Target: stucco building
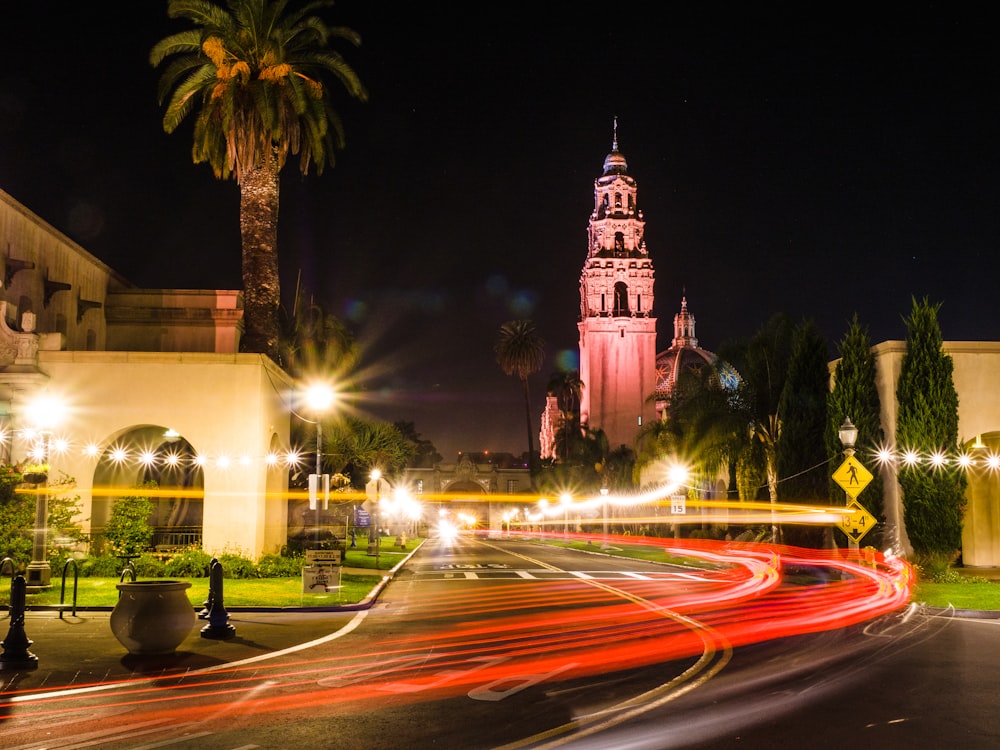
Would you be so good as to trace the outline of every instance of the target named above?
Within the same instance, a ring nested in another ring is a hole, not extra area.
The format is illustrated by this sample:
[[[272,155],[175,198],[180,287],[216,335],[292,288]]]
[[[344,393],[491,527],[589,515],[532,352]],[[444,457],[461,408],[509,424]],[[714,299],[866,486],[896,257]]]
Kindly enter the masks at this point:
[[[49,451],[50,479],[73,478],[85,529],[99,534],[114,500],[149,478],[178,489],[173,496],[157,497],[157,525],[165,541],[198,541],[208,553],[237,552],[254,558],[280,549],[287,539],[287,467],[268,458],[288,448],[293,383],[280,368],[263,355],[239,353],[242,313],[240,292],[230,290],[140,289],[0,190],[0,420],[4,438],[0,447],[5,461],[22,462],[42,441]],[[40,439],[30,406],[42,396],[60,405]]]

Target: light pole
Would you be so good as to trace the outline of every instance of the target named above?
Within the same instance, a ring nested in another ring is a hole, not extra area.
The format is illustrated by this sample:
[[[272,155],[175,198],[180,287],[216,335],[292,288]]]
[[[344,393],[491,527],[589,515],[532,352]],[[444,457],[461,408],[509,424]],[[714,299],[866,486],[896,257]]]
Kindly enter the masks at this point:
[[[27,417],[33,428],[36,441],[32,454],[33,460],[40,465],[37,478],[42,481],[36,483],[36,509],[33,536],[32,559],[26,569],[26,584],[28,590],[37,591],[49,588],[51,584],[51,569],[47,559],[48,483],[51,432],[58,422],[62,411],[61,405],[51,397],[40,396],[28,405]],[[39,485],[43,485],[43,489],[39,491]]]
[[[319,505],[319,493],[323,494],[324,510],[329,499],[329,477],[322,472],[322,452],[323,448],[322,431],[322,417],[332,406],[334,399],[334,392],[326,383],[316,383],[309,386],[305,392],[305,404],[315,419],[316,436],[315,474],[309,477],[310,503],[310,509],[315,511],[315,523],[316,547],[320,547],[320,537],[321,517]]]
[[[564,538],[569,538],[568,511],[573,498],[567,493],[561,495],[560,501],[564,511]]]
[[[855,452],[854,447],[858,435],[858,431],[851,421],[849,417],[845,417],[844,422],[838,430],[838,437],[843,446],[843,454],[847,457],[853,456]]]
[[[854,426],[849,417],[845,417],[844,421],[838,430],[838,437],[843,447],[843,453],[846,459],[850,459],[855,453],[854,447],[858,436],[858,431],[855,425]],[[859,544],[849,537],[848,542],[850,548],[857,549]],[[851,498],[850,494],[845,491],[845,505],[850,505]]]
[[[381,488],[382,478],[382,472],[378,469],[372,469],[370,476],[370,481],[374,486],[374,499],[372,516],[369,531],[368,555],[372,555],[374,550],[374,554],[376,558],[376,570],[378,570],[379,563],[380,543],[380,536],[379,529],[382,494]]]

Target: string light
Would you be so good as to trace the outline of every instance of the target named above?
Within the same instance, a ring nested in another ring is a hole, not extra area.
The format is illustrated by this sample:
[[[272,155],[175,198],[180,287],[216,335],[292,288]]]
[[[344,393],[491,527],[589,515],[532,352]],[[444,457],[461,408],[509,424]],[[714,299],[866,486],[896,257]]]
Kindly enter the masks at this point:
[[[992,472],[1000,469],[1000,454],[991,451],[983,454],[981,445],[980,450],[973,453],[963,452],[951,454],[938,450],[930,453],[924,454],[912,449],[905,449],[901,451],[895,451],[886,447],[880,448],[872,454],[876,462],[881,466],[895,467],[899,465],[909,468],[916,468],[924,465],[934,469],[942,469],[953,466],[963,470],[970,471],[977,469],[985,469]]]
[[[249,470],[259,462],[269,469],[276,468],[294,469],[304,465],[304,453],[295,448],[282,452],[271,452],[259,458],[244,453],[233,459],[232,454],[222,453],[217,456],[206,454],[185,455],[172,445],[166,450],[157,450],[145,447],[131,447],[117,443],[103,448],[98,443],[88,442],[79,449],[84,457],[97,461],[103,458],[119,466],[124,466],[132,463],[147,469],[159,466],[174,469],[190,466],[204,468],[211,465],[222,470],[236,469]],[[28,445],[26,449],[26,460],[40,462],[45,458],[44,445],[39,441],[40,433],[33,429],[23,429],[16,432]],[[74,449],[74,443],[66,436],[51,436],[48,455],[70,455]],[[12,441],[13,431],[0,429],[0,444]]]

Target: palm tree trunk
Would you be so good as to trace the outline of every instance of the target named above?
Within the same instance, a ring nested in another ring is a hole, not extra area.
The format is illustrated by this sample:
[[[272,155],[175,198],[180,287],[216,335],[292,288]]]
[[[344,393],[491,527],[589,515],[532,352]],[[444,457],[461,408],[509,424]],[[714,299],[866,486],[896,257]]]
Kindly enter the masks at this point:
[[[244,330],[240,348],[244,352],[263,353],[278,362],[280,288],[277,249],[277,231],[279,196],[279,174],[276,159],[271,159],[266,165],[245,171],[240,182],[240,224],[241,230],[244,309]]]
[[[533,469],[534,457],[532,430],[532,422],[530,406],[529,389],[528,378],[521,378],[525,404],[526,419],[528,443],[528,464],[529,470]]]

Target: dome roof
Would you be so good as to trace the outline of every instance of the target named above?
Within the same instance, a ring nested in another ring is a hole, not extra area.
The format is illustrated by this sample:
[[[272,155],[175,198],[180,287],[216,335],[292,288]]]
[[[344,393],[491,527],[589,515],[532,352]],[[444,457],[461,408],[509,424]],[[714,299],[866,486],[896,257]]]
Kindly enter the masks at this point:
[[[604,161],[603,174],[605,176],[616,174],[627,174],[627,163],[625,157],[617,149],[613,149],[606,157]]]
[[[738,374],[734,368],[711,352],[700,347],[695,334],[695,318],[687,309],[686,296],[682,300],[681,310],[674,318],[674,336],[671,347],[656,356],[656,378],[655,397],[659,400],[664,400],[670,395],[681,371],[698,371],[708,366],[717,373],[721,387],[731,390],[737,387],[740,379]]]
[[[613,175],[618,174],[623,175],[627,174],[627,163],[623,154],[618,150],[617,133],[617,117],[615,117],[613,128],[613,140],[611,152],[605,157],[603,169],[603,176]]]

